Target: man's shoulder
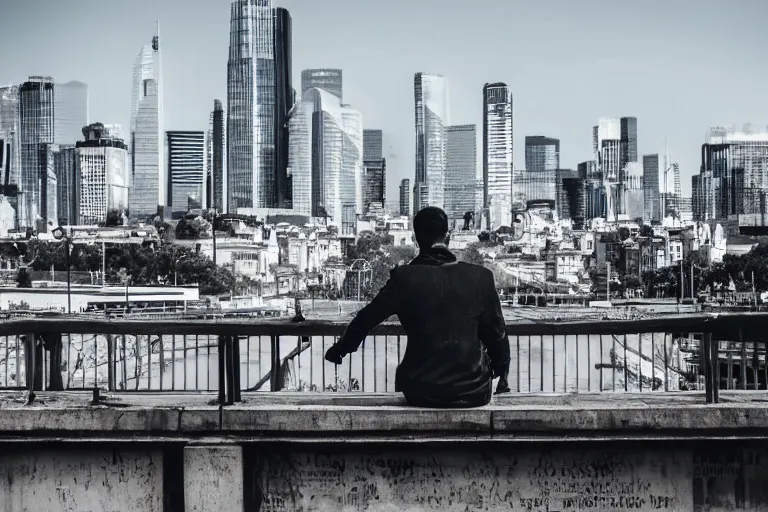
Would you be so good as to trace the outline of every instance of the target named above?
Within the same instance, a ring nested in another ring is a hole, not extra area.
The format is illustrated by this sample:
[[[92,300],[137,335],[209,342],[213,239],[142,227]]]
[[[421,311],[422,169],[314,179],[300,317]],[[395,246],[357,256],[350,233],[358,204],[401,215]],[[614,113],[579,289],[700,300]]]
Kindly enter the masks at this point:
[[[483,266],[460,261],[443,265],[441,267],[450,267],[460,272],[480,278],[484,277],[493,276],[492,271]],[[393,278],[400,275],[416,273],[425,268],[435,268],[427,265],[401,265],[394,268],[390,271],[390,277]]]

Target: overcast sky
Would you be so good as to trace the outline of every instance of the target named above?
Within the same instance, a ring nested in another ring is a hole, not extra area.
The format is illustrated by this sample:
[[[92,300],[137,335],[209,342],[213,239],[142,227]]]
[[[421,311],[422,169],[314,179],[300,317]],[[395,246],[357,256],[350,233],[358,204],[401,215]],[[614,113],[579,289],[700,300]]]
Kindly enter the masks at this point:
[[[300,88],[300,70],[313,67],[343,68],[345,101],[363,112],[365,127],[384,129],[389,199],[395,199],[400,178],[414,176],[413,74],[419,71],[444,74],[449,80],[451,124],[481,124],[482,85],[502,80],[511,86],[514,96],[515,168],[524,168],[524,136],[545,135],[561,139],[561,168],[572,168],[591,157],[591,128],[600,116],[637,116],[640,154],[663,152],[666,137],[672,159],[681,163],[683,193],[690,194],[690,177],[700,166],[700,148],[709,125],[740,126],[747,122],[764,129],[768,123],[768,0],[386,0],[275,0],[275,5],[289,9],[293,18],[293,87]],[[128,125],[132,66],[137,51],[154,36],[155,21],[160,21],[165,82],[166,129],[204,130],[215,97],[226,101],[230,0],[2,0],[0,23],[0,84],[20,83],[29,75],[51,75],[58,81],[79,80],[89,84],[91,121]]]

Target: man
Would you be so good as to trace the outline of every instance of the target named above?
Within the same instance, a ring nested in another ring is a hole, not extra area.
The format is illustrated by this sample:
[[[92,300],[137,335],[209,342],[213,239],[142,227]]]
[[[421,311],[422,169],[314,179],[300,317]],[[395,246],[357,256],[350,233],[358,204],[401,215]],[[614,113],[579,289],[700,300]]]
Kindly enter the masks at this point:
[[[499,298],[496,291],[492,272],[483,267],[458,261],[445,244],[448,228],[448,218],[441,208],[429,207],[418,212],[413,222],[416,241],[421,253],[408,265],[395,268],[391,273],[389,281],[374,299],[355,316],[339,340],[326,353],[326,360],[340,365],[344,356],[357,350],[371,329],[391,316],[397,314],[409,340],[403,359],[397,369],[395,385],[411,405],[426,407],[475,407],[488,404],[492,396],[492,379],[499,377],[496,393],[509,392],[507,380],[510,357],[510,350]]]

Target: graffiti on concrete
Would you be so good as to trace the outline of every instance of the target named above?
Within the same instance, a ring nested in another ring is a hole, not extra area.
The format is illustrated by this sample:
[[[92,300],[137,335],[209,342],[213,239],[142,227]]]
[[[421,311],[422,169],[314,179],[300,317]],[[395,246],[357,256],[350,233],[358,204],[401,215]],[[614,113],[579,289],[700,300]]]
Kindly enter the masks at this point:
[[[521,454],[435,451],[415,450],[407,453],[343,453],[331,452],[263,454],[259,462],[261,476],[262,512],[338,510],[403,510],[412,507],[427,511],[504,510],[557,512],[601,510],[691,510],[690,483],[679,488],[680,482],[690,481],[691,459],[672,452],[648,454],[604,451],[587,453],[561,452]]]

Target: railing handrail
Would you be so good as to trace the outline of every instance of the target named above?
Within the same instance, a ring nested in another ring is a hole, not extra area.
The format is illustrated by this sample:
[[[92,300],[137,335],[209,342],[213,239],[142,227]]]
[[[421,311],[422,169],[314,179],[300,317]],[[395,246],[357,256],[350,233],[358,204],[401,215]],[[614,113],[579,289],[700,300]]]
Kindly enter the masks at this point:
[[[76,318],[63,316],[57,317],[9,319],[0,322],[0,336],[26,335],[31,332],[43,334],[80,333],[122,335],[182,335],[186,334],[230,336],[338,336],[342,334],[349,321],[309,320],[295,324],[285,317],[273,320],[233,319],[132,320],[120,319]],[[591,335],[632,334],[647,332],[707,332],[719,336],[738,336],[739,332],[751,338],[768,339],[768,313],[734,313],[730,314],[712,314],[682,315],[629,320],[577,321],[553,321],[507,324],[506,331],[510,336]],[[371,331],[370,335],[406,335],[402,325],[395,322],[385,322]]]

